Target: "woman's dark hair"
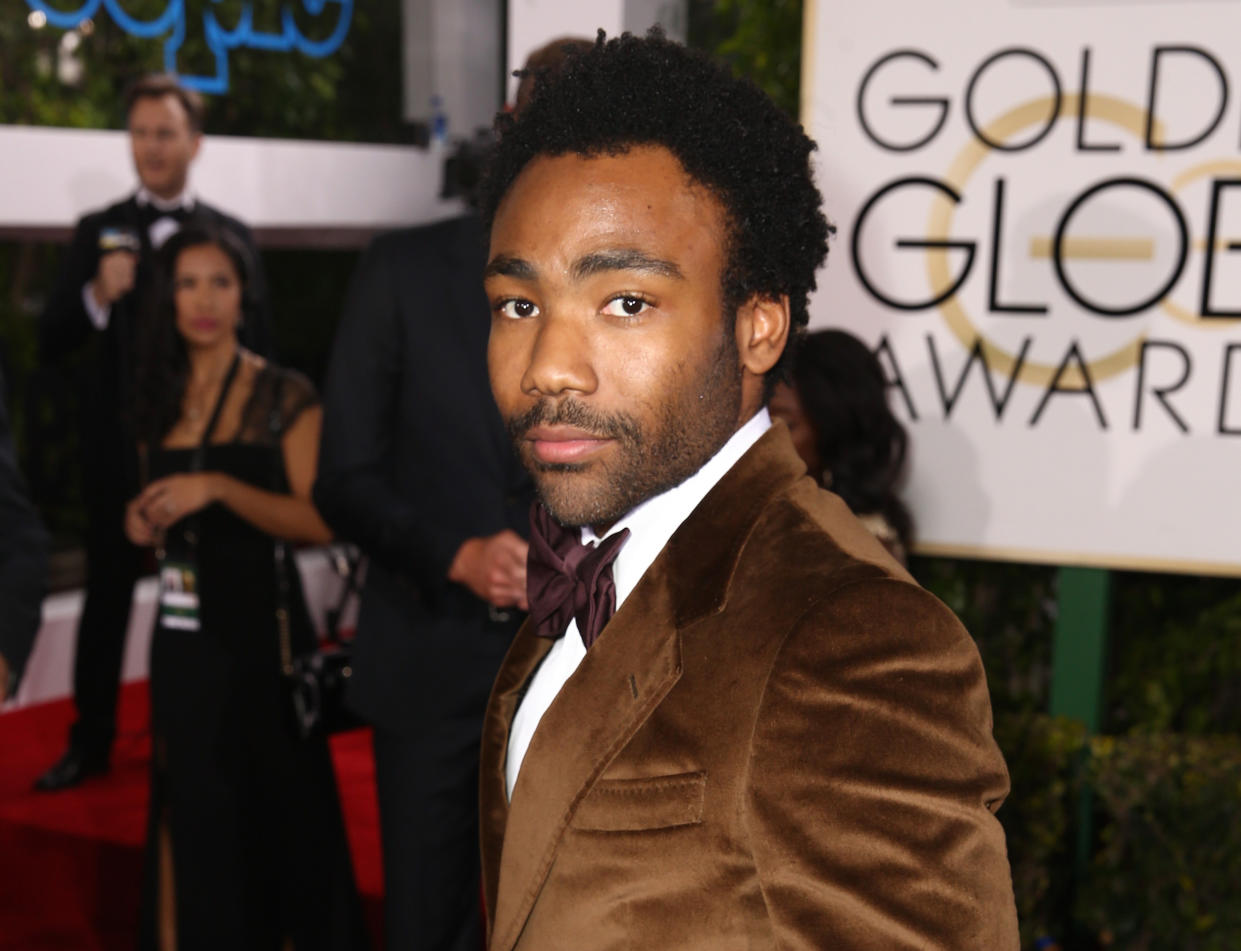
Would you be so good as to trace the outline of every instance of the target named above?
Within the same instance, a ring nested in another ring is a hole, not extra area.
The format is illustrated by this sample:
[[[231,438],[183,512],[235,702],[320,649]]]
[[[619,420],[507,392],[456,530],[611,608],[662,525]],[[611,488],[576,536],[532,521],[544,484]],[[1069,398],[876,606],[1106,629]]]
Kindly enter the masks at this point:
[[[896,484],[903,473],[907,450],[907,433],[888,405],[886,380],[877,357],[859,340],[847,332],[835,329],[812,332],[804,337],[795,353],[792,377],[803,411],[816,436],[816,448],[821,462],[830,474],[830,488],[858,514],[880,513],[895,530],[905,550],[909,550],[913,529],[911,514],[896,493]]]
[[[239,239],[229,231],[192,222],[167,240],[155,257],[152,293],[145,298],[138,325],[138,361],[133,409],[136,436],[140,442],[159,444],[180,417],[188,378],[188,355],[184,340],[177,330],[175,304],[175,266],[181,252],[193,247],[211,245],[221,250],[230,260],[241,284],[242,323],[254,312],[254,302],[251,295],[252,263],[248,252]]]

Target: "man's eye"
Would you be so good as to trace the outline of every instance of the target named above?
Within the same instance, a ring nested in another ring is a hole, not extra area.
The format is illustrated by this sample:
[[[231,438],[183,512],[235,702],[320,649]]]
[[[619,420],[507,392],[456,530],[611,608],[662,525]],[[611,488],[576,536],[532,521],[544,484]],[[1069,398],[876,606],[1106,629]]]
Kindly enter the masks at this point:
[[[649,302],[640,297],[623,295],[610,300],[604,308],[604,313],[614,316],[631,317],[638,316],[651,306]]]
[[[499,303],[496,309],[504,316],[513,319],[522,319],[536,316],[538,312],[537,306],[527,299],[509,299]]]

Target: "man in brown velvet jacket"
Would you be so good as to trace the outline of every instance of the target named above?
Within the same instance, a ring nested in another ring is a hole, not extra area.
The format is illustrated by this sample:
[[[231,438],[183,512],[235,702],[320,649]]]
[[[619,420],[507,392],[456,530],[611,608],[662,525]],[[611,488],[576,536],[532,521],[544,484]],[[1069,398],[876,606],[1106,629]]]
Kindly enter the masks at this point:
[[[1017,949],[1017,926],[1003,834],[994,814],[1009,789],[1005,767],[994,741],[984,675],[973,643],[948,610],[914,583],[837,499],[808,479],[783,426],[771,426],[764,398],[800,328],[829,233],[808,165],[813,144],[754,87],[658,36],[623,37],[577,57],[515,120],[503,120],[483,206],[491,226],[486,288],[494,312],[488,357],[497,403],[539,491],[529,566],[531,617],[517,637],[493,689],[482,738],[482,851],[490,949]]]

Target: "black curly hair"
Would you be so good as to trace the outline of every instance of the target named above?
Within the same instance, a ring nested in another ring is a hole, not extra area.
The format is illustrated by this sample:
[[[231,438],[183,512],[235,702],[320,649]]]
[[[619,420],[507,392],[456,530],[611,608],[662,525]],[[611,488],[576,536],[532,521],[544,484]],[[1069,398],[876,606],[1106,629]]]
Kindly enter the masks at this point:
[[[138,441],[157,446],[180,418],[189,372],[189,361],[184,339],[177,330],[174,294],[175,263],[182,252],[193,247],[209,244],[220,249],[230,259],[241,286],[242,327],[249,323],[256,306],[252,291],[253,262],[247,249],[231,231],[211,225],[194,222],[187,225],[167,240],[156,255],[153,294],[145,300],[139,323],[139,347],[132,413]]]
[[[525,166],[538,155],[618,155],[635,146],[660,145],[675,155],[690,178],[709,189],[725,209],[729,228],[727,260],[722,277],[725,312],[731,316],[752,295],[772,300],[787,294],[792,324],[789,345],[766,381],[786,378],[795,340],[808,321],[807,296],[816,287],[815,272],[825,258],[831,227],[823,215],[809,160],[816,144],[757,87],[704,54],[670,41],[656,28],[642,38],[627,34],[608,40],[601,29],[593,48],[570,57],[559,72],[549,78],[536,74],[534,95],[519,115],[501,114],[494,125],[499,139],[480,187],[480,209],[488,232],[501,201]]]

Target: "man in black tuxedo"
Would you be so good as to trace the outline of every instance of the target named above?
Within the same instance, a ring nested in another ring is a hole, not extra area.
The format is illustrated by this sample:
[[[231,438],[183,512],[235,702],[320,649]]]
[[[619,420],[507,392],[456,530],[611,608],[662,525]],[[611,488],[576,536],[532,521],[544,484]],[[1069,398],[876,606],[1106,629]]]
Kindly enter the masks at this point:
[[[314,499],[325,519],[341,536],[357,543],[369,557],[359,616],[350,693],[352,707],[373,724],[386,891],[386,935],[388,948],[474,951],[481,946],[477,807],[478,757],[481,720],[491,684],[525,607],[525,560],[531,485],[513,454],[487,384],[486,347],[491,317],[480,279],[486,251],[478,220],[468,216],[426,227],[395,232],[376,239],[359,263],[336,340],[325,388],[323,433]]]
[[[248,227],[201,201],[188,189],[188,171],[201,146],[204,109],[200,98],[168,75],[151,75],[137,81],[126,94],[127,127],[140,186],[135,194],[78,222],[60,279],[40,320],[40,352],[44,362],[57,362],[77,350],[85,351],[77,362],[83,486],[86,515],[86,599],[79,623],[74,672],[74,695],[78,717],[71,730],[67,752],[36,783],[38,789],[53,790],[75,785],[90,774],[106,771],[114,735],[118,683],[134,585],[140,569],[140,551],[126,540],[122,529],[124,505],[138,490],[137,448],[126,424],[136,353],[136,322],[152,279],[154,252],[190,219],[235,232],[258,262]],[[260,272],[254,283],[259,325],[246,328],[246,345],[263,353],[270,349],[265,286]]]
[[[39,625],[41,604],[46,580],[47,539],[36,513],[28,498],[23,480],[17,467],[3,395],[5,386],[0,379],[0,703],[14,695]]]

